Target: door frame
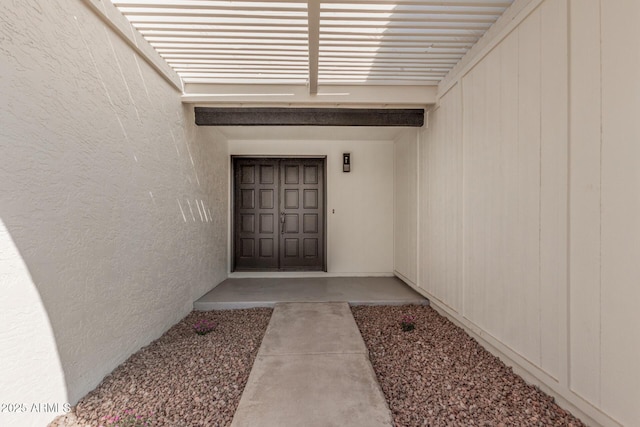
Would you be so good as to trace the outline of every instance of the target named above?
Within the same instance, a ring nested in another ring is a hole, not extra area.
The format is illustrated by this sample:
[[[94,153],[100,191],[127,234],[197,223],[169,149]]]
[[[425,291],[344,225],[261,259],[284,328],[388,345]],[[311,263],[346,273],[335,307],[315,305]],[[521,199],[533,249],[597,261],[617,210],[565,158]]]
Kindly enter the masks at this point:
[[[229,272],[232,273],[236,271],[235,260],[235,202],[234,194],[235,188],[235,159],[276,159],[281,160],[294,159],[312,159],[322,161],[323,175],[323,204],[324,208],[323,233],[323,267],[322,272],[327,272],[327,243],[328,231],[327,227],[328,223],[327,188],[327,155],[230,155],[229,199],[229,233],[228,240]],[[279,270],[255,270],[256,273],[283,272],[305,272],[305,270],[277,269]]]

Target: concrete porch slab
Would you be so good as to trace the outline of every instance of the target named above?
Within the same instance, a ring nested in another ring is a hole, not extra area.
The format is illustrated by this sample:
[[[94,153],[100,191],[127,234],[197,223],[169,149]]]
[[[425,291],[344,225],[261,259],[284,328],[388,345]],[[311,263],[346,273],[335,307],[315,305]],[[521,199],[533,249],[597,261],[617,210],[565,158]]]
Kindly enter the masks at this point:
[[[194,309],[203,311],[260,307],[273,307],[280,302],[328,302],[345,301],[352,305],[374,304],[381,305],[429,304],[427,300],[399,279],[395,277],[310,277],[305,278],[241,278],[227,279],[202,297],[194,302]]]
[[[235,427],[300,427],[328,427],[332,426],[379,427],[392,425],[391,415],[369,360],[367,351],[347,303],[285,303],[277,304],[231,425]],[[299,316],[309,316],[309,321],[304,320]]]

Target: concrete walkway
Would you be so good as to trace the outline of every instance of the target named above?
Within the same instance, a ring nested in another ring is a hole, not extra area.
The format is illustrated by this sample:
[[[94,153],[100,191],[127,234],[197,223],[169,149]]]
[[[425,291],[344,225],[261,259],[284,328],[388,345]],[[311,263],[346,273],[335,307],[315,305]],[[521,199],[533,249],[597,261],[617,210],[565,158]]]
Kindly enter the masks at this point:
[[[370,363],[366,347],[347,303],[278,303],[275,308],[232,423],[232,427],[301,427],[360,426],[365,427],[392,426],[391,415]]]

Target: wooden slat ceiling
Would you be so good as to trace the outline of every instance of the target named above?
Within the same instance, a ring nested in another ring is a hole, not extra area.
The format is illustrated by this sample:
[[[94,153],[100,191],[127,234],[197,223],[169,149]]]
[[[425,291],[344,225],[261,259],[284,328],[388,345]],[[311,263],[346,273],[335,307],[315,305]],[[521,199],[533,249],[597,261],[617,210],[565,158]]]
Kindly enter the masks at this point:
[[[282,1],[145,0],[111,0],[182,78],[185,83],[282,84],[309,84],[311,93],[316,93],[319,84],[341,84],[436,85],[503,13],[513,0],[388,1],[384,0],[354,1],[349,2],[334,0]]]

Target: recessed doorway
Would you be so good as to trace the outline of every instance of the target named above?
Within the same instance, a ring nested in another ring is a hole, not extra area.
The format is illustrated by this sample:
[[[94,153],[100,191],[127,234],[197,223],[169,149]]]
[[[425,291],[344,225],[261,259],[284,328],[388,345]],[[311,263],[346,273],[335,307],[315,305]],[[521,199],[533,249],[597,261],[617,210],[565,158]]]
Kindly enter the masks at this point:
[[[325,256],[325,158],[291,158],[233,157],[233,247],[234,261],[232,267],[234,271],[326,271]]]

